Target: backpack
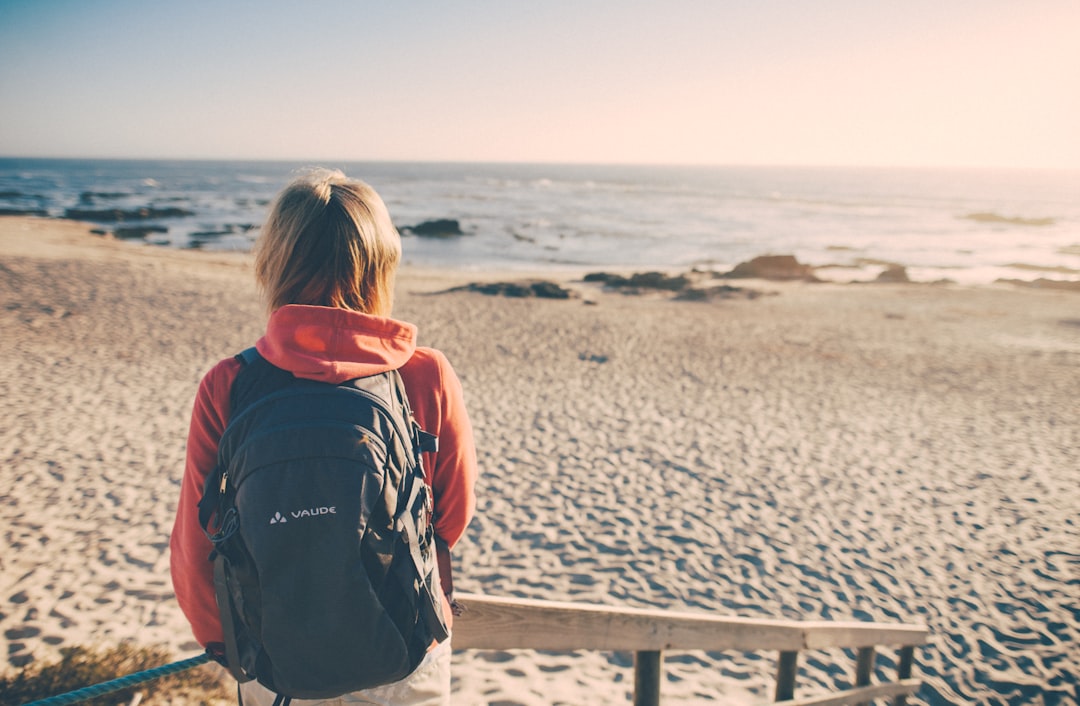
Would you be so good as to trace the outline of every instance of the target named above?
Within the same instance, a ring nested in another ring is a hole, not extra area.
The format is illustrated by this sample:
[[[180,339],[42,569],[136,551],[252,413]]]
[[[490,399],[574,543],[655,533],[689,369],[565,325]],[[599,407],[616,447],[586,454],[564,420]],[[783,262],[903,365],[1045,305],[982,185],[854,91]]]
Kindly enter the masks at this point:
[[[437,438],[420,430],[411,413],[401,378],[397,370],[336,384],[300,379],[268,362],[253,347],[236,356],[243,365],[232,386],[230,418],[220,442],[217,468],[209,475],[199,507],[200,522],[213,544],[215,586],[225,639],[225,662],[239,682],[255,679],[284,698],[325,699],[400,680],[414,671],[433,642],[448,638],[438,583],[431,518],[434,503],[421,466],[421,451],[436,451]]]

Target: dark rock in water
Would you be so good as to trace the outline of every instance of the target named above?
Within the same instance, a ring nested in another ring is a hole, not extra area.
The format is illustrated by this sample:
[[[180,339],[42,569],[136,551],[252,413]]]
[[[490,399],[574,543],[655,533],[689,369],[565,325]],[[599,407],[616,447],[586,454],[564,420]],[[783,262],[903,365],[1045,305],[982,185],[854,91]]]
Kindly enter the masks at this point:
[[[524,298],[531,297],[564,300],[574,298],[578,295],[572,290],[568,290],[553,282],[547,281],[524,281],[520,282],[473,283],[460,287],[454,288],[448,291],[467,291],[480,293],[493,296],[502,296],[514,298]]]
[[[636,273],[628,277],[622,275],[601,272],[587,274],[584,278],[584,282],[601,282],[608,287],[623,289],[648,289],[670,291],[680,291],[687,287],[691,281],[686,275],[669,276],[661,272],[652,272]]]
[[[64,218],[97,222],[119,222],[134,221],[191,216],[194,212],[174,207],[161,208],[149,207],[139,207],[141,208],[126,210],[117,208],[111,209],[92,209],[70,208],[66,210]]]
[[[168,228],[161,226],[129,226],[125,227],[115,227],[112,233],[115,238],[127,240],[144,238],[151,233],[168,233]]]
[[[910,281],[905,267],[900,265],[890,265],[883,270],[874,281],[885,283],[905,283]]]
[[[197,231],[190,233],[190,239],[200,241],[208,241],[215,240],[222,237],[239,233],[246,233],[258,227],[254,224],[248,223],[229,223],[224,225],[222,229],[218,230],[213,230]]]
[[[32,209],[10,208],[0,208],[0,216],[47,216],[47,212],[42,209]]]
[[[79,203],[88,205],[99,199],[102,200],[108,200],[122,198],[129,196],[131,194],[120,192],[99,192],[85,191],[80,194]]]
[[[404,232],[411,233],[418,236],[429,237],[451,237],[465,235],[458,220],[454,219],[436,219],[434,220],[428,220],[414,226],[406,226],[401,229]]]
[[[794,255],[766,255],[756,257],[749,261],[738,264],[729,272],[720,276],[727,278],[754,278],[772,280],[799,280],[815,282],[820,280],[813,274],[813,267],[798,262]]]

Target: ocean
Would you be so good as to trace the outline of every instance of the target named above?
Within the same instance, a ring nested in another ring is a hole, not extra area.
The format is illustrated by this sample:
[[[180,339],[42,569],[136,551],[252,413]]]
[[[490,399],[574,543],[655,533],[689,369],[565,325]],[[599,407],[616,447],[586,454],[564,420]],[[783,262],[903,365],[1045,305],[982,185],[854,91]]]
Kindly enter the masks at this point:
[[[328,166],[369,182],[383,196],[399,229],[437,219],[457,219],[464,235],[439,239],[406,234],[403,243],[406,263],[480,270],[712,269],[723,271],[761,254],[789,254],[818,268],[819,277],[840,281],[871,280],[889,264],[902,265],[914,281],[950,280],[963,284],[989,283],[1001,278],[1080,280],[1080,171],[1033,170],[625,166],[537,164],[405,163],[317,163],[228,161],[85,160],[0,158],[0,214],[25,213],[100,221],[100,230],[166,247],[241,250],[251,248],[274,194],[306,166]],[[129,214],[143,208],[146,217],[134,222]],[[110,213],[127,212],[122,223]]]

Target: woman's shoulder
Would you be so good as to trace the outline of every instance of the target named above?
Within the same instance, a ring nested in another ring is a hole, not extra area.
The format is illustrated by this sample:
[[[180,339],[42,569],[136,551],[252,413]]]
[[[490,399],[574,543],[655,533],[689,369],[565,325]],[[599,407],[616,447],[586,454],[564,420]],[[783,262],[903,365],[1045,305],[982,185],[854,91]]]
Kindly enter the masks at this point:
[[[242,364],[235,355],[221,360],[205,373],[200,384],[200,392],[215,399],[223,394],[227,396]]]
[[[449,375],[453,375],[453,369],[448,359],[440,350],[427,347],[417,347],[409,360],[401,369],[402,376],[407,380],[419,378],[426,382],[438,382]]]

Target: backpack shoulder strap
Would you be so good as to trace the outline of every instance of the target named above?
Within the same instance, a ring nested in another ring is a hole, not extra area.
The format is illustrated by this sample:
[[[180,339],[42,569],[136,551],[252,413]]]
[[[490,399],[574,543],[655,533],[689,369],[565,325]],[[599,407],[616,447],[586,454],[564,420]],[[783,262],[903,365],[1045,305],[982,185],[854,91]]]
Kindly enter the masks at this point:
[[[235,355],[234,358],[241,363],[241,367],[233,381],[230,391],[229,420],[233,419],[245,408],[261,396],[280,388],[292,381],[293,377],[290,373],[277,368],[263,358],[253,346]],[[208,532],[208,537],[216,534],[209,526],[216,519],[219,524],[223,522],[225,509],[223,493],[225,489],[221,482],[224,468],[221,450],[219,449],[217,464],[208,475],[203,488],[203,495],[198,504],[199,518],[200,525]],[[217,530],[225,529],[222,525]]]
[[[233,357],[245,365],[249,365],[263,358],[256,347],[252,346],[242,351]]]
[[[438,437],[423,430],[415,420],[403,380],[399,370],[388,371],[391,378],[390,383],[392,388],[403,406],[406,420],[409,425],[413,445],[419,459],[419,452],[438,452]]]
[[[275,366],[264,358],[255,347],[250,347],[234,356],[242,365],[233,382],[230,393],[230,419],[235,418],[242,410],[261,397],[291,384],[295,379],[292,373]]]

